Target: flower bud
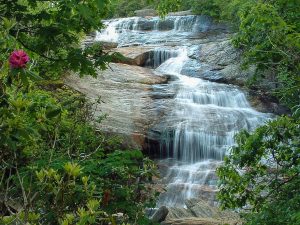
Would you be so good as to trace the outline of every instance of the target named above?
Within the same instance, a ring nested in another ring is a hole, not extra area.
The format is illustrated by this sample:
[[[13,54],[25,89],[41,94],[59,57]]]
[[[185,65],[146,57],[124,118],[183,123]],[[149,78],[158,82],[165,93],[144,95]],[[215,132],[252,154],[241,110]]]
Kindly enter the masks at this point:
[[[25,68],[27,63],[29,62],[29,57],[26,53],[25,51],[21,50],[16,50],[12,52],[9,58],[9,63],[11,68]]]

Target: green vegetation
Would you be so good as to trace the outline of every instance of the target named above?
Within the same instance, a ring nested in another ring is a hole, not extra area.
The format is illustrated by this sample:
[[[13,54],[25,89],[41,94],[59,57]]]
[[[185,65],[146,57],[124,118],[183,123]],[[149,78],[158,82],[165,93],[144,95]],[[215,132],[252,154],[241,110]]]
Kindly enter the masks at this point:
[[[147,203],[151,204],[154,195],[147,188],[146,184],[155,173],[155,167],[151,161],[144,158],[139,150],[122,150],[119,138],[105,135],[95,129],[91,121],[94,105],[87,104],[83,96],[70,90],[60,82],[60,77],[70,71],[76,72],[82,75],[96,75],[97,69],[105,69],[108,63],[116,55],[103,53],[99,44],[85,49],[81,48],[80,41],[84,35],[102,27],[101,18],[106,16],[108,1],[99,0],[89,1],[70,0],[66,1],[49,1],[29,0],[9,1],[0,1],[0,53],[0,158],[0,224],[120,224],[124,223],[143,224],[148,223],[143,211]]]
[[[165,16],[168,12],[178,10],[189,10],[191,7],[192,3],[191,1],[173,0],[162,0],[164,1],[156,0],[143,0],[139,1],[135,0],[111,0],[111,3],[108,8],[108,13],[107,18],[130,17],[135,16],[135,11],[137,10],[148,9],[156,9],[161,16]]]
[[[246,208],[253,213],[245,213],[246,224],[253,225],[262,225],[291,224],[295,225],[300,224],[300,192],[299,188],[300,182],[300,138],[300,123],[299,118],[279,117],[279,118],[259,128],[252,134],[245,131],[241,132],[236,138],[237,145],[231,149],[230,154],[225,160],[224,165],[218,169],[218,173],[220,180],[220,185],[219,199],[224,208]]]
[[[110,5],[109,8],[109,13],[108,17],[124,17],[135,16],[134,11],[147,8],[154,8],[154,5],[152,1],[150,5],[150,3],[149,0],[143,0],[139,1],[133,0],[112,0]]]

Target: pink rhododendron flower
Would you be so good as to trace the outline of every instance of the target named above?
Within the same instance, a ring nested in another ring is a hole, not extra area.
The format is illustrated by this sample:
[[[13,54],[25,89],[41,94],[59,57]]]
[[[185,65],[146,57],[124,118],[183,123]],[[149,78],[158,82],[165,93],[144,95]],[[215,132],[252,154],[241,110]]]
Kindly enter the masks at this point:
[[[25,51],[21,50],[16,50],[12,52],[9,58],[9,61],[11,68],[25,68],[29,60],[29,56],[27,55]]]

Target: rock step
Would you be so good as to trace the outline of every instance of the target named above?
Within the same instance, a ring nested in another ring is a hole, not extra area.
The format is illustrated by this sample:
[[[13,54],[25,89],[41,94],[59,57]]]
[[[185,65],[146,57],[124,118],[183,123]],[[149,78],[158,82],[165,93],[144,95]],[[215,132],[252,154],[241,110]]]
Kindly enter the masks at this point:
[[[168,210],[169,212],[164,222],[160,223],[166,225],[218,225],[222,224],[235,225],[243,223],[238,214],[230,211],[221,211],[218,207],[210,205],[208,202],[201,199],[191,199],[186,201],[186,208],[179,208],[169,207]]]
[[[190,217],[192,218],[187,218],[164,221],[164,222],[160,224],[165,225],[237,225],[236,221],[228,220],[219,220],[208,218],[200,218]]]

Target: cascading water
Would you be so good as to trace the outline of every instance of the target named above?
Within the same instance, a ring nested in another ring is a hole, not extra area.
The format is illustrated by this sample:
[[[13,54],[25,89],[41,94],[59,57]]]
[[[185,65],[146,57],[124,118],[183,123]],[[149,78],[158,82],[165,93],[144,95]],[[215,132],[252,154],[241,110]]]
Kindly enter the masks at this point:
[[[184,206],[184,201],[187,199],[214,192],[216,179],[214,174],[216,168],[221,162],[228,148],[234,144],[234,136],[239,130],[244,129],[251,130],[264,122],[268,117],[266,114],[260,113],[252,109],[246,99],[245,95],[239,90],[233,86],[225,85],[202,80],[197,78],[189,77],[180,74],[183,65],[188,59],[187,52],[184,48],[181,53],[175,58],[170,59],[156,69],[161,73],[175,75],[179,78],[171,85],[177,85],[177,94],[175,98],[175,106],[170,115],[165,118],[165,123],[169,124],[163,133],[161,144],[166,150],[169,157],[174,159],[165,178],[167,184],[167,192],[161,195],[157,206],[165,205],[170,206]],[[161,163],[167,163],[164,159]]]
[[[106,28],[96,34],[96,41],[108,41],[117,42],[119,45],[119,47],[134,45],[154,45],[162,43],[178,42],[178,41],[182,42],[186,38],[188,37],[191,31],[195,33],[199,32],[203,32],[208,30],[211,23],[208,17],[204,16],[170,16],[163,20],[157,17],[153,17],[148,19],[135,17],[118,19],[104,21]]]
[[[178,51],[177,49],[171,49],[159,48],[155,48],[147,61],[146,60],[145,66],[147,67],[156,68],[160,66],[160,65],[166,61],[171,58],[177,57],[179,52]]]
[[[166,85],[161,86],[159,90],[168,89],[176,90],[172,108],[169,113],[162,118],[158,129],[161,134],[160,140],[161,152],[165,152],[167,159],[163,159],[158,162],[164,168],[162,181],[167,184],[167,191],[160,196],[157,206],[163,205],[184,207],[186,199],[203,196],[214,195],[216,187],[215,169],[221,162],[229,147],[234,145],[234,135],[242,129],[251,130],[266,121],[271,115],[256,112],[249,104],[243,92],[233,85],[220,84],[188,76],[182,75],[181,72],[185,65],[192,60],[189,56],[189,52],[199,48],[190,41],[190,37],[200,32],[205,32],[211,28],[211,22],[207,17],[201,16],[168,17],[163,21],[156,17],[148,19],[138,17],[106,21],[107,28],[97,34],[96,40],[117,42],[120,47],[139,45],[154,46],[153,56],[146,66],[154,67],[156,73],[169,75],[176,78]]]

